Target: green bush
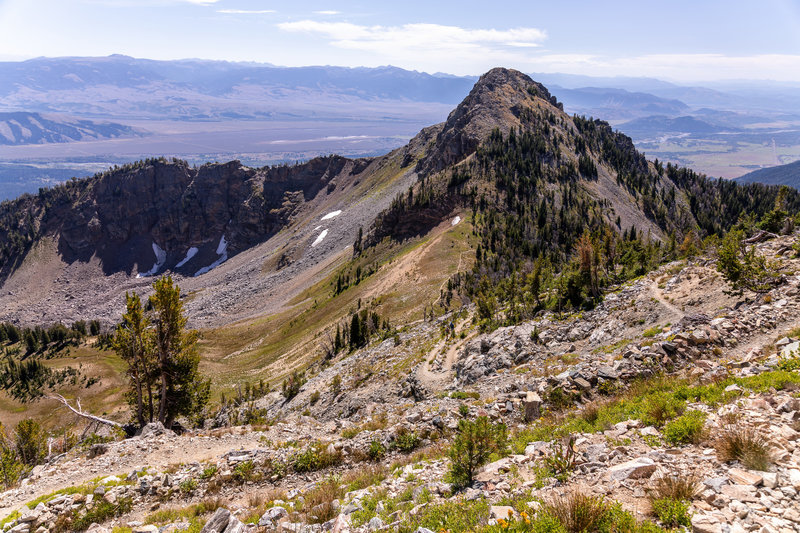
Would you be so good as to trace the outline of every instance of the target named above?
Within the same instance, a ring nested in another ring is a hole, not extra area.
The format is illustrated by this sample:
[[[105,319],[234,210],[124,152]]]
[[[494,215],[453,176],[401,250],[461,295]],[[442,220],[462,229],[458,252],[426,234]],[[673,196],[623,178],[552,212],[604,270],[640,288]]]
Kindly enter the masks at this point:
[[[295,471],[300,473],[317,471],[340,463],[342,459],[341,452],[337,451],[333,452],[328,452],[327,447],[321,442],[317,441],[302,451],[292,456],[290,460],[291,464]]]
[[[242,483],[254,480],[256,478],[255,465],[252,460],[248,460],[239,463],[235,466],[232,473],[233,477],[237,482]]]
[[[32,419],[24,419],[17,424],[16,428],[15,445],[17,454],[20,460],[27,465],[34,466],[41,463],[44,459],[47,453],[46,446],[46,436],[39,423]]]
[[[179,487],[182,493],[190,493],[197,488],[197,481],[192,478],[187,478],[180,483]]]
[[[132,498],[120,498],[115,505],[103,499],[99,499],[97,503],[90,509],[87,509],[84,514],[76,516],[69,521],[69,531],[84,531],[93,523],[102,523],[114,517],[120,516],[130,511],[132,507]]]
[[[218,467],[215,465],[210,465],[205,467],[199,477],[204,480],[209,479],[214,477],[218,470]]]
[[[282,394],[287,401],[290,400],[296,396],[306,381],[304,374],[295,370],[291,375],[284,380],[282,384]]]
[[[551,475],[559,481],[565,482],[574,468],[576,455],[574,448],[574,444],[575,438],[571,435],[561,441],[552,441],[550,448],[550,452],[544,460],[546,468]]]
[[[8,489],[15,486],[20,480],[26,469],[24,464],[19,461],[15,451],[0,440],[0,485],[4,489]],[[0,434],[0,439],[3,437]]]
[[[696,444],[700,442],[704,435],[705,421],[706,417],[705,413],[698,411],[690,411],[670,422],[665,426],[663,434],[666,441],[671,444],[687,444],[692,443]]]
[[[385,456],[386,452],[386,448],[380,441],[376,440],[371,440],[367,453],[368,457],[373,461],[377,461],[381,459]]]
[[[664,525],[668,527],[677,527],[682,526],[691,527],[691,522],[690,503],[684,500],[677,500],[669,498],[656,499],[652,502],[653,512]]]
[[[447,454],[451,460],[449,475],[450,482],[456,490],[471,485],[478,468],[487,463],[493,454],[503,456],[507,453],[508,441],[507,429],[504,423],[491,424],[487,416],[482,416],[473,421],[463,420],[459,421],[457,433]]]
[[[394,444],[396,448],[402,452],[407,453],[411,452],[419,446],[421,441],[420,437],[415,432],[407,430],[406,428],[401,427],[397,433]]]

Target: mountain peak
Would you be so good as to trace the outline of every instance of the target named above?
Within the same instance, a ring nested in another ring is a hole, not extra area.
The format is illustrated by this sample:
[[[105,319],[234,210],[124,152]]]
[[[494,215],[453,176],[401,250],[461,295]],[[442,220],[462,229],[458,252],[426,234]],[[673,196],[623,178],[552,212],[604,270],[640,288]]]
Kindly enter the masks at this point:
[[[417,167],[418,172],[426,174],[440,170],[456,162],[474,152],[478,145],[493,129],[498,128],[506,134],[512,127],[520,127],[523,108],[561,107],[545,87],[520,71],[498,67],[492,69],[481,76],[465,99],[451,112],[440,133],[433,148]]]

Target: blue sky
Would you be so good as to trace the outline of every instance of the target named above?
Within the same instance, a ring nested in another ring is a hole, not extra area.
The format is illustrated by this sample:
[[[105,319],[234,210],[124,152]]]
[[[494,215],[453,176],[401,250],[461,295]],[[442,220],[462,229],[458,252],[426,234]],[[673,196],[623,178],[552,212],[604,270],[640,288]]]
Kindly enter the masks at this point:
[[[508,66],[528,72],[562,72],[600,76],[649,76],[684,82],[732,79],[767,79],[800,82],[800,0],[711,0],[631,1],[627,0],[427,1],[410,0],[397,2],[346,0],[297,1],[245,0],[0,0],[0,60],[17,60],[40,56],[99,56],[117,53],[152,59],[196,58],[264,62],[288,66],[311,65],[376,66],[389,64],[413,70],[477,75],[494,66]]]

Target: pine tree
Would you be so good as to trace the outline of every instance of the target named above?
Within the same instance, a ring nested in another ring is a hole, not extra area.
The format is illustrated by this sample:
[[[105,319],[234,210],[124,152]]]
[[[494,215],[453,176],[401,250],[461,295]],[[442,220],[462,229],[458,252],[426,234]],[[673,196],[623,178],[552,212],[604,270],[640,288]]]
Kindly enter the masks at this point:
[[[144,312],[140,298],[136,293],[126,294],[126,310],[116,330],[113,342],[113,347],[118,354],[128,365],[126,373],[130,381],[131,391],[131,402],[134,406],[136,419],[141,428],[145,423],[154,421],[154,398],[157,374],[157,362],[154,355],[152,333],[149,329],[149,321]]]
[[[173,284],[172,276],[163,276],[154,283],[155,294],[149,299],[154,311],[154,347],[158,362],[160,383],[158,420],[168,428],[172,426],[176,417],[182,415],[193,415],[199,413],[208,401],[210,390],[210,381],[202,378],[199,372],[199,357],[196,350],[198,334],[195,330],[185,330],[187,320],[184,316],[180,295],[180,288]]]

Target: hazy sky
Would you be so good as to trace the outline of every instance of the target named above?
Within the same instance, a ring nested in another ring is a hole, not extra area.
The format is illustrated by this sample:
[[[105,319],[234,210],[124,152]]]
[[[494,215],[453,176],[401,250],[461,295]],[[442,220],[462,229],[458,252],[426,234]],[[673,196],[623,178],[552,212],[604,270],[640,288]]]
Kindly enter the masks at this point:
[[[335,0],[311,1],[241,0],[0,0],[0,60],[17,60],[40,56],[98,56],[116,53],[151,59],[197,58],[265,62],[287,66],[312,65],[375,66],[389,64],[418,71],[479,74],[494,66],[508,66],[528,72],[562,72],[592,75],[650,76],[679,81],[702,81],[743,78],[800,81],[800,0],[578,0],[470,1],[414,0],[386,1]]]

